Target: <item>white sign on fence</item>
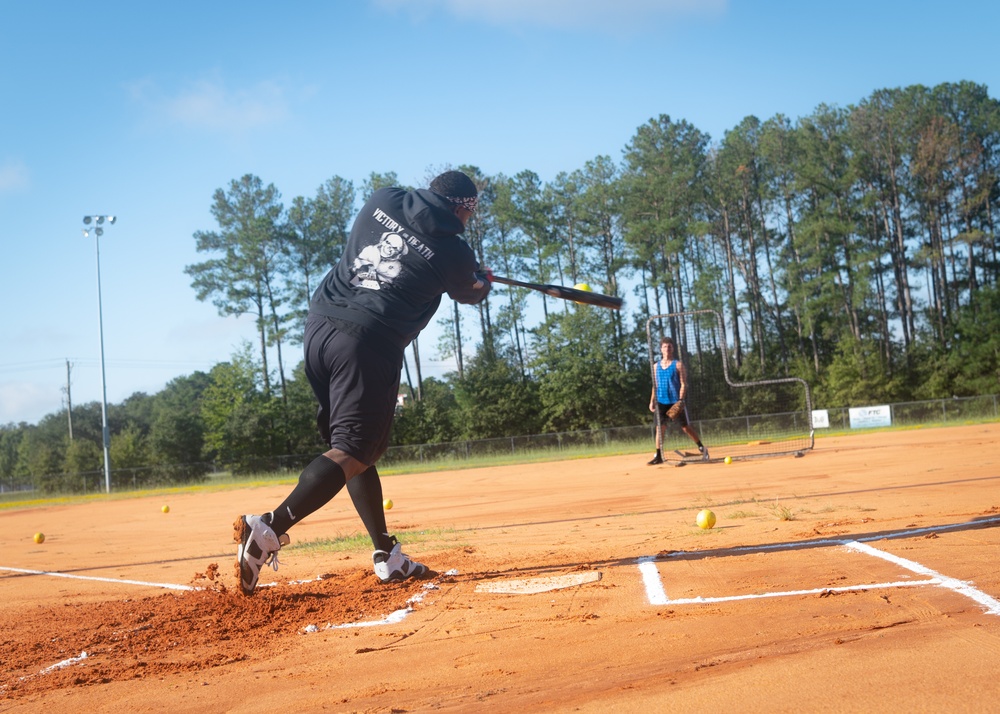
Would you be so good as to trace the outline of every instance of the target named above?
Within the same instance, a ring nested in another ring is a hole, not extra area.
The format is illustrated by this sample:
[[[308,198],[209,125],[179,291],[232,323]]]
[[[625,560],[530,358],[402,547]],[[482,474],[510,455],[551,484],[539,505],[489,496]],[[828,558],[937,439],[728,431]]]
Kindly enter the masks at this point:
[[[850,425],[852,429],[859,428],[863,428],[884,427],[891,426],[891,408],[888,404],[879,406],[856,408],[850,408],[849,413]]]
[[[812,426],[814,429],[819,428],[829,428],[829,415],[828,410],[822,409],[824,410],[812,410]]]

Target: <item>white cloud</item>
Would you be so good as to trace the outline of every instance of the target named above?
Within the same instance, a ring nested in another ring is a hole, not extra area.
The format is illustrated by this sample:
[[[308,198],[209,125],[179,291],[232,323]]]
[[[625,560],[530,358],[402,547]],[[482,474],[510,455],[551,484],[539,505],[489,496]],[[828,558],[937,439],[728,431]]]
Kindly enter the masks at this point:
[[[172,96],[160,92],[154,83],[148,80],[134,83],[130,89],[133,98],[148,105],[154,116],[188,128],[241,133],[253,129],[279,124],[288,118],[290,113],[285,89],[274,81],[262,81],[250,87],[235,89],[229,88],[221,78],[214,76],[206,79],[199,80]]]
[[[0,165],[0,192],[10,192],[24,188],[28,186],[29,181],[27,169],[21,161],[8,160]]]
[[[30,423],[35,423],[47,414],[58,411],[62,407],[61,400],[62,396],[57,388],[46,387],[36,383],[28,382],[2,382],[0,386],[0,424],[25,422]]]
[[[599,29],[617,33],[638,29],[646,29],[651,23],[693,16],[716,17],[725,13],[729,0],[373,0],[377,6],[390,10],[403,10],[422,20],[434,9],[441,9],[461,19],[500,25],[524,27],[533,25],[561,29]]]

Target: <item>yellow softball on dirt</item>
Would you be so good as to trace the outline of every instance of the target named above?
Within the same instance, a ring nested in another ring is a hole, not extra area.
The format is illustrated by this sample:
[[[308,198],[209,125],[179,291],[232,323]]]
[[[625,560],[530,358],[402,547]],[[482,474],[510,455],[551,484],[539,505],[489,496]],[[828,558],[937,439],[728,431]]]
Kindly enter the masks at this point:
[[[385,510],[389,510],[393,508],[393,503],[391,499],[385,499],[383,502],[383,506]]]
[[[167,513],[171,510],[170,509],[169,505],[163,505],[161,509],[161,510],[163,513]]]
[[[730,456],[726,456],[724,460],[724,463],[727,464],[731,464],[732,462],[732,457]]]
[[[712,529],[716,523],[716,516],[712,510],[704,509],[697,514],[696,522],[699,528],[704,529]]]
[[[33,539],[36,544],[40,544],[44,542],[46,536],[42,532],[38,532],[34,534]]]

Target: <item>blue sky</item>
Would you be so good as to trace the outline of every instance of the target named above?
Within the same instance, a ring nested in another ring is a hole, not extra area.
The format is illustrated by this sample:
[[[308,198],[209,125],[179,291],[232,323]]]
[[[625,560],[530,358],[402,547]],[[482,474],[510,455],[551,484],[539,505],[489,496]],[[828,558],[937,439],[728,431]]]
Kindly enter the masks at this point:
[[[660,114],[688,121],[717,140],[746,116],[800,118],[823,103],[842,107],[859,102],[879,88],[970,80],[1000,91],[1000,62],[995,51],[1000,4],[987,0],[939,2],[708,0],[331,0],[325,2],[19,2],[0,0],[4,30],[0,38],[0,246],[0,341],[0,423],[35,421],[64,407],[67,359],[71,362],[73,404],[101,400],[95,243],[81,234],[84,214],[116,214],[119,221],[100,240],[108,400],[116,404],[137,390],[155,394],[172,378],[225,361],[255,331],[251,319],[219,317],[213,305],[198,302],[183,267],[206,258],[195,251],[193,233],[217,228],[209,212],[213,191],[250,172],[278,188],[286,205],[336,175],[360,184],[370,173],[395,171],[405,184],[420,185],[439,168],[470,163],[490,175],[532,169],[546,182],[603,154],[617,160],[639,126]],[[442,376],[454,366],[434,360],[434,323],[421,341],[425,376]]]

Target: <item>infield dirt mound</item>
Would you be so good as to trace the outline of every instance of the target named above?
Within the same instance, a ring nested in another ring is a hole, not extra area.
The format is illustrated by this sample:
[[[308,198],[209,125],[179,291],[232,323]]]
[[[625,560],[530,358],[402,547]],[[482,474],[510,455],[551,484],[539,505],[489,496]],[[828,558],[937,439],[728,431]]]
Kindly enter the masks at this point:
[[[4,653],[0,697],[17,697],[51,690],[192,672],[197,672],[254,658],[268,651],[280,651],[284,646],[283,639],[303,634],[308,628],[381,619],[402,609],[429,584],[428,580],[381,585],[370,572],[345,573],[303,583],[280,583],[272,587],[261,587],[249,598],[214,580],[215,567],[195,575],[195,584],[204,589],[99,603],[73,603],[35,608],[12,615],[0,615],[0,649]],[[86,660],[85,666],[75,666],[77,660]]]

